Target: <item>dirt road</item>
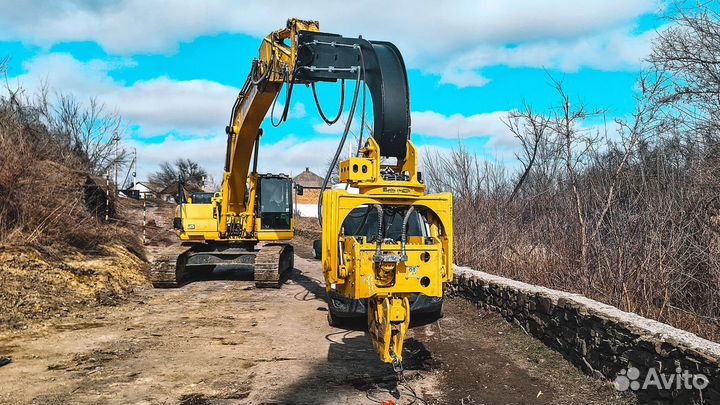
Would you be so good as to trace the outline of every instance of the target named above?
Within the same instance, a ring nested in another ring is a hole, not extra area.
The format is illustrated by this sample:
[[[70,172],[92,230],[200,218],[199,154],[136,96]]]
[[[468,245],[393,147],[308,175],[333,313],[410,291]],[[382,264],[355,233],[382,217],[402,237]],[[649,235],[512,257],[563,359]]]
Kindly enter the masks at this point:
[[[392,382],[392,371],[377,360],[366,332],[362,330],[342,330],[327,326],[319,262],[296,257],[296,271],[281,290],[255,289],[248,273],[213,274],[214,280],[195,281],[175,290],[145,289],[123,305],[101,308],[36,325],[24,331],[0,332],[0,355],[11,355],[13,363],[0,368],[0,403],[168,403],[201,404],[211,403],[284,404],[375,403],[368,397],[391,398],[376,388]],[[407,380],[418,396],[431,403],[618,403],[607,383],[587,379],[558,356],[494,315],[480,313],[463,301],[448,300],[445,319],[412,329],[406,345]],[[411,398],[405,394],[397,403],[410,403]]]

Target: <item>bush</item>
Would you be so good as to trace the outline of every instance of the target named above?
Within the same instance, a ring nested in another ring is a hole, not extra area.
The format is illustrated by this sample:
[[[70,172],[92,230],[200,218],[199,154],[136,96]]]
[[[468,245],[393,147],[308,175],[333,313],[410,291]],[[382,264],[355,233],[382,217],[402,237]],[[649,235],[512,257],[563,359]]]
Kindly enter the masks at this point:
[[[70,97],[59,95],[57,104],[51,104],[45,91],[33,100],[28,99],[22,90],[8,90],[7,95],[0,98],[0,198],[0,242],[14,242],[50,244],[60,242],[84,249],[92,249],[103,243],[114,240],[137,245],[137,238],[124,228],[103,222],[103,215],[87,206],[84,190],[85,180],[92,174],[106,170],[115,157],[111,139],[121,124],[118,116],[104,113],[102,107],[93,101],[86,110]]]

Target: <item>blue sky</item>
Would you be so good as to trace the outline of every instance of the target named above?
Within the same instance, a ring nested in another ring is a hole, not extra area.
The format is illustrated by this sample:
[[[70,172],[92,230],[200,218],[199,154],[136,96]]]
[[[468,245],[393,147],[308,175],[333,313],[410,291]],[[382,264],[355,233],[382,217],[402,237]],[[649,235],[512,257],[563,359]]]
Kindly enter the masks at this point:
[[[610,117],[623,117],[632,112],[634,85],[657,30],[662,27],[663,3],[653,0],[592,0],[568,2],[556,0],[474,1],[441,2],[433,1],[361,2],[243,2],[226,0],[182,1],[37,1],[4,1],[0,6],[0,56],[11,55],[8,76],[11,84],[20,84],[31,92],[44,82],[56,89],[76,94],[82,101],[96,96],[108,109],[117,110],[126,120],[125,146],[138,149],[141,177],[154,170],[160,162],[186,156],[199,161],[219,178],[224,158],[225,138],[223,131],[239,87],[243,84],[262,37],[283,26],[288,17],[317,19],[324,31],[394,42],[404,54],[410,81],[413,140],[426,151],[446,151],[462,141],[479,155],[489,159],[510,160],[517,145],[500,121],[507,112],[528,103],[541,112],[556,102],[549,76],[564,80],[569,95],[591,107],[607,109]],[[261,170],[294,174],[308,166],[320,173],[337,145],[341,128],[322,125],[309,89],[295,88],[289,120],[278,129],[264,124]],[[336,111],[339,98],[339,85],[322,84],[321,100],[328,113]]]

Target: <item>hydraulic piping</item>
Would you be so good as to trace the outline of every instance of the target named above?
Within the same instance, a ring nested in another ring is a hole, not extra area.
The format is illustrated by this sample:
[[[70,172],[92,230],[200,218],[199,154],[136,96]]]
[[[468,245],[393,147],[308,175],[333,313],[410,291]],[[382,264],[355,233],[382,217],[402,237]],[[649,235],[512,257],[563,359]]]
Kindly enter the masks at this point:
[[[414,206],[410,206],[405,215],[403,219],[401,237],[401,254],[402,260],[406,261],[407,259],[406,251],[407,229],[408,224],[410,216],[414,211]]]
[[[341,97],[339,109],[337,114],[333,120],[329,120],[324,113],[321,106],[317,95],[316,86],[315,82],[312,82],[311,85],[313,95],[317,109],[321,117],[326,124],[331,125],[337,122],[341,116],[344,109],[345,93],[345,79],[341,79]]]
[[[379,204],[374,204],[373,207],[377,210],[378,214],[378,230],[376,238],[376,255],[375,259],[377,263],[382,255],[382,245],[384,233],[382,224],[383,222],[383,207]]]
[[[358,75],[357,76],[355,89],[353,99],[344,131],[337,149],[321,186],[318,204],[318,218],[320,226],[322,227],[322,213],[323,193],[326,188],[333,170],[336,165],[343,148],[352,124],[353,118],[357,104],[361,82],[361,75],[362,69],[359,67],[354,67],[357,71]]]

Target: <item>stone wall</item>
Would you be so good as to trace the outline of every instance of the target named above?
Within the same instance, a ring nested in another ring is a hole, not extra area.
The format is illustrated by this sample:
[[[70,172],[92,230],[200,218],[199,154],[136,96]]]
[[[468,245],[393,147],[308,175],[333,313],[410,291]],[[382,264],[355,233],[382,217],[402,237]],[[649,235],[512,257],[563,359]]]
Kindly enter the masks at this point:
[[[615,382],[618,389],[634,391],[642,403],[665,404],[720,404],[720,344],[703,339],[693,334],[587,298],[579,295],[527,284],[462,267],[455,266],[455,281],[449,293],[468,299],[480,307],[498,312],[507,320],[518,325],[551,348],[559,352],[584,372],[597,378],[605,378]],[[702,390],[692,388],[694,375],[696,387],[708,384]],[[705,382],[699,374],[707,377]]]

